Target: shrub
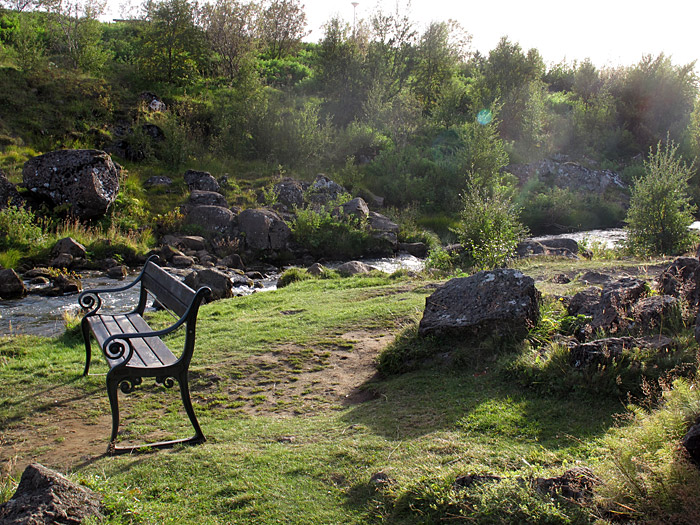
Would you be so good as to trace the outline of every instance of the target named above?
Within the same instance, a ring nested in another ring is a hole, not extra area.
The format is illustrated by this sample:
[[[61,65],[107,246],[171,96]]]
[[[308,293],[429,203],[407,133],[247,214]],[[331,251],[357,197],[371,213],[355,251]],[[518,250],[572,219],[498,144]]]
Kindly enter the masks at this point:
[[[659,141],[655,151],[650,149],[649,159],[644,163],[645,171],[644,175],[636,180],[632,189],[630,205],[625,221],[628,236],[627,243],[630,250],[638,254],[677,254],[688,250],[696,241],[696,235],[690,232],[688,228],[694,219],[695,206],[691,204],[689,194],[689,181],[693,172],[693,164],[687,165],[677,153],[678,146],[671,140],[664,145]]]
[[[10,205],[0,211],[0,249],[13,248],[28,248],[44,240],[44,233],[42,227],[37,223],[36,218],[33,212],[21,206]]]
[[[519,210],[512,202],[505,188],[501,186],[496,186],[491,193],[481,188],[470,185],[463,197],[463,208],[460,214],[460,224],[453,230],[467,252],[470,266],[477,270],[483,270],[503,267],[513,256],[517,245],[526,233],[526,229],[518,220]]]

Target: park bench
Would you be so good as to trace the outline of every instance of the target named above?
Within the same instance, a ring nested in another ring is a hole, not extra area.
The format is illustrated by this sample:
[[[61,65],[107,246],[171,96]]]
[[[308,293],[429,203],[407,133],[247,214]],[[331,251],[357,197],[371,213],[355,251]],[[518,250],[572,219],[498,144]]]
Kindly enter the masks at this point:
[[[200,304],[212,291],[206,286],[195,291],[157,265],[157,255],[149,258],[139,276],[129,284],[119,288],[87,290],[80,294],[78,302],[87,312],[81,322],[86,352],[86,362],[83,375],[88,375],[91,358],[91,333],[96,340],[110,369],[106,376],[107,389],[112,415],[112,430],[108,452],[112,454],[130,452],[143,447],[166,448],[179,443],[194,444],[206,441],[191,404],[188,382],[188,370],[194,349],[197,315]],[[143,377],[154,377],[157,384],[171,388],[178,382],[184,408],[195,431],[194,437],[127,447],[117,447],[116,442],[119,424],[118,388],[125,394],[132,392],[142,381]],[[132,312],[107,315],[100,313],[104,294],[123,292],[139,283],[140,287],[139,302]],[[153,330],[144,319],[143,315],[149,295],[177,319],[171,326],[160,330]],[[175,331],[184,325],[186,330],[184,349],[178,358],[160,338]]]

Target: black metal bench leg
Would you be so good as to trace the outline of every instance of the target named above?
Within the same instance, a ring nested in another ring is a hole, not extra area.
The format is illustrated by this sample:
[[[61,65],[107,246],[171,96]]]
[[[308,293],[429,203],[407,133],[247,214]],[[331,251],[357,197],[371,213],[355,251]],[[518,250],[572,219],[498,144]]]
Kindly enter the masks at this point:
[[[192,439],[191,443],[200,443],[206,440],[200,427],[194,411],[190,396],[188,382],[188,374],[186,370],[179,375],[178,380],[183,404],[186,412],[195,430],[195,435]]]
[[[87,324],[84,319],[81,322],[81,328],[85,344],[86,354],[86,362],[83,374],[84,376],[88,375],[91,359],[90,329],[88,323]]]
[[[107,379],[107,389],[112,415],[112,431],[108,451],[112,451],[115,447],[119,424],[118,389],[118,381],[109,377]]]

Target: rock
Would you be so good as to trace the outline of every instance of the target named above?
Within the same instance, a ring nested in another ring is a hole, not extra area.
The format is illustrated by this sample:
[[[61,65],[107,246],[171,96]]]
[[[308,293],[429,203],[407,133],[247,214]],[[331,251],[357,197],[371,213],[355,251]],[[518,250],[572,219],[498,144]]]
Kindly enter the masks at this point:
[[[50,288],[40,291],[41,295],[50,296],[61,296],[78,293],[78,292],[82,291],[82,284],[78,278],[63,274],[60,274],[52,279],[52,285]]]
[[[167,110],[166,104],[156,95],[150,92],[142,92],[139,98],[145,103],[147,108],[151,111],[156,112],[163,112]]]
[[[77,485],[58,473],[38,464],[30,464],[23,473],[18,488],[11,499],[0,506],[0,523],[7,524],[78,524],[89,518],[93,518],[99,521],[103,518],[101,501],[101,497],[91,490]]]
[[[109,207],[116,199],[119,189],[119,171],[106,152],[98,150],[58,150],[31,159],[23,165],[23,183],[34,195],[47,200],[54,206],[69,205],[71,215],[81,218],[94,218],[103,216]]]
[[[173,246],[166,244],[168,245],[163,245],[157,253],[162,260],[169,262],[176,256],[185,256],[182,252]]]
[[[266,251],[270,250],[275,251],[285,250],[291,237],[291,231],[289,227],[276,212],[266,209],[250,209],[242,211],[238,216],[238,226],[245,239],[246,248],[257,251]]]
[[[425,244],[420,242],[414,243],[399,243],[398,248],[400,251],[404,251],[415,257],[419,258],[423,258],[427,257],[428,253],[428,248]]]
[[[27,290],[20,276],[12,269],[0,269],[0,298],[5,300],[21,298],[27,295]]]
[[[611,334],[619,332],[629,327],[631,310],[639,299],[647,293],[647,286],[644,281],[633,278],[625,277],[612,282],[605,285],[601,293],[600,303],[594,312],[591,327],[594,332],[599,329]]]
[[[49,266],[53,268],[64,269],[69,269],[73,263],[75,259],[71,254],[67,253],[60,253],[50,262]]]
[[[0,211],[9,205],[18,206],[22,206],[24,202],[17,189],[14,184],[10,182],[2,171],[0,169]]]
[[[666,327],[680,326],[682,322],[679,300],[674,297],[668,296],[651,296],[639,300],[634,306],[632,310],[632,315],[635,326],[639,332],[658,332],[661,328]]]
[[[209,172],[192,170],[187,170],[184,175],[184,179],[190,190],[199,190],[215,192],[220,192],[220,187],[217,181]]]
[[[613,278],[609,275],[593,271],[588,271],[577,278],[582,282],[588,284],[604,284],[610,282]]]
[[[298,208],[302,208],[304,205],[304,193],[308,187],[308,183],[303,183],[291,178],[285,178],[274,186],[273,190],[277,197],[277,201],[285,206],[289,209]]]
[[[547,249],[552,251],[559,250],[564,250],[570,253],[575,255],[579,253],[579,247],[578,242],[573,239],[569,238],[556,238],[550,239],[540,240],[540,243]]]
[[[166,176],[152,176],[146,180],[143,184],[144,188],[161,187],[170,187],[173,183],[172,179]]]
[[[377,269],[359,261],[350,261],[340,265],[337,269],[338,273],[344,276],[350,276],[360,274],[366,274]]]
[[[319,263],[314,263],[314,264],[307,268],[307,273],[314,276],[319,276],[328,270],[325,267]]]
[[[557,257],[576,258],[578,251],[578,244],[573,239],[559,239],[541,240],[537,241],[532,239],[526,239],[517,244],[515,252],[517,257],[524,258],[536,256],[548,256]]]
[[[52,250],[52,254],[56,256],[62,254],[68,254],[76,258],[87,258],[87,252],[84,246],[71,237],[65,237],[56,242]]]
[[[341,195],[349,193],[344,188],[327,177],[323,174],[319,174],[311,185],[306,195],[309,202],[319,205],[325,205],[332,201],[337,200]]]
[[[241,259],[240,255],[236,254],[231,254],[219,260],[219,265],[223,266],[227,268],[232,268],[236,269],[245,270],[245,266],[242,259]]]
[[[560,496],[575,501],[588,500],[592,498],[595,487],[603,482],[593,472],[590,468],[584,467],[576,467],[566,471],[560,476],[549,478],[538,477],[534,479],[533,484],[536,490],[542,494],[546,494],[552,497]]]
[[[341,206],[342,212],[345,216],[349,216],[354,217],[361,220],[368,219],[370,211],[368,206],[366,202],[361,198],[357,197],[347,202]]]
[[[121,280],[125,279],[128,273],[126,266],[122,265],[117,265],[119,266],[114,266],[108,269],[106,273],[108,278]]]
[[[490,335],[512,337],[516,339],[523,339],[531,328],[538,323],[541,296],[535,285],[534,280],[518,271],[509,269],[499,269],[491,271],[483,271],[469,277],[452,279],[443,285],[427,298],[424,313],[419,325],[419,334],[424,337],[430,335],[454,335],[484,338]]]
[[[228,204],[225,197],[221,194],[213,191],[193,190],[190,195],[189,199],[187,203],[187,207],[193,207],[205,205],[214,206],[218,206],[226,208]]]
[[[191,257],[184,255],[174,255],[170,261],[171,265],[176,268],[187,268],[191,267],[195,264],[195,260]]]
[[[395,223],[383,215],[376,212],[370,212],[368,218],[369,227],[375,237],[385,240],[393,250],[398,246],[398,238],[399,226]]]
[[[503,479],[500,476],[488,474],[478,475],[480,474],[468,474],[466,475],[458,476],[453,483],[453,487],[456,489],[466,489],[474,485],[478,485],[489,482],[499,482]]]
[[[164,141],[166,137],[164,131],[158,126],[154,124],[150,123],[140,125],[141,129],[145,135],[155,142],[159,142]]]
[[[700,305],[700,262],[698,259],[689,257],[680,257],[675,260],[661,273],[657,280],[657,290],[663,294],[676,297],[687,303],[690,308],[695,309]]]
[[[210,233],[223,234],[227,234],[231,233],[235,219],[233,212],[225,207],[217,206],[197,206],[190,209],[185,217],[188,224],[195,225]]]
[[[575,294],[570,300],[567,309],[567,313],[571,316],[582,315],[593,316],[600,302],[601,289],[594,287],[589,287]]]
[[[557,284],[567,284],[571,282],[571,280],[566,274],[561,273],[554,275],[550,280],[550,282]]]
[[[572,367],[579,368],[608,364],[621,356],[624,350],[628,350],[634,348],[640,348],[653,349],[659,352],[665,352],[673,349],[673,340],[664,336],[655,336],[644,338],[637,338],[626,336],[624,337],[614,337],[601,339],[585,343],[573,343],[569,349],[569,362]]]
[[[193,289],[196,290],[203,286],[209,286],[212,292],[209,300],[217,300],[225,298],[233,297],[233,283],[230,277],[225,273],[215,269],[210,268],[206,268],[191,273],[186,276],[184,282]]]
[[[387,474],[383,472],[378,472],[373,474],[370,478],[370,484],[376,488],[374,489],[379,489],[392,484],[396,481]]]
[[[695,423],[688,431],[682,439],[682,444],[688,453],[690,458],[696,465],[700,466],[700,423]]]

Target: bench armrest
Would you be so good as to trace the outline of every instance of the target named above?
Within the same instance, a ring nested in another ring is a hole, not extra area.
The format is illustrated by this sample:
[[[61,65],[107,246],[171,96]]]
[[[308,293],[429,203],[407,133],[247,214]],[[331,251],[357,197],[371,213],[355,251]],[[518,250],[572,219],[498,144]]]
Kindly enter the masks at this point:
[[[158,259],[158,255],[152,255],[146,262],[143,268],[135,280],[124,286],[113,288],[109,288],[89,289],[82,292],[78,297],[78,302],[81,307],[89,312],[85,313],[85,317],[91,316],[96,314],[100,308],[102,304],[101,294],[106,294],[122,292],[131,288],[137,284],[142,278],[149,261],[155,263]]]
[[[126,365],[133,354],[133,347],[129,340],[132,339],[142,339],[160,337],[172,333],[188,321],[193,315],[199,307],[202,298],[211,294],[211,289],[205,286],[198,289],[192,302],[182,316],[173,324],[161,330],[153,330],[149,332],[140,332],[117,334],[112,335],[105,340],[102,346],[103,352],[111,359],[117,359],[122,357],[127,350],[124,346],[124,342],[128,344],[128,352],[124,361],[116,366],[121,367]]]

